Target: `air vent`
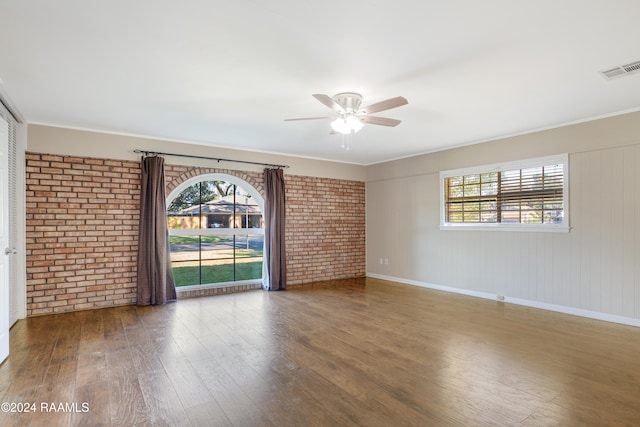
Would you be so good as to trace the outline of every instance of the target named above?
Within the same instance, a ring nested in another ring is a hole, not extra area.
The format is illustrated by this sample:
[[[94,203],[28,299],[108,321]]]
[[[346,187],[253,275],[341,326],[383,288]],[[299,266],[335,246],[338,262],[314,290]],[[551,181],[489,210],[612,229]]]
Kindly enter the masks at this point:
[[[612,79],[640,72],[640,61],[635,62],[615,67],[607,70],[601,71],[601,75],[607,79]]]
[[[631,73],[635,72],[640,71],[640,61],[638,61],[633,63],[622,66],[625,70],[627,73]]]

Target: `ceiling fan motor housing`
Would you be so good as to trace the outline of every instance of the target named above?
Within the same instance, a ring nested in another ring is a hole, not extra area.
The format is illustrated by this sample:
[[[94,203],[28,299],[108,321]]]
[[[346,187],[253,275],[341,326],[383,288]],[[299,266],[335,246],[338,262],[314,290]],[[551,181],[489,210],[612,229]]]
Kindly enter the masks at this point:
[[[335,103],[339,105],[348,113],[355,113],[359,110],[362,103],[362,97],[359,93],[346,92],[336,94],[332,99]]]

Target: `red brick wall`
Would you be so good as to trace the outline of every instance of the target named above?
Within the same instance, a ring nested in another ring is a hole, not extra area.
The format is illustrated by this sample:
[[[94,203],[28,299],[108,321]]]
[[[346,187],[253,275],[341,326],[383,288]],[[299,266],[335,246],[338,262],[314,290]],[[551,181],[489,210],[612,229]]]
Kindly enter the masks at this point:
[[[140,172],[139,163],[113,160],[27,153],[26,158],[27,315],[37,315],[129,304],[135,303],[137,238],[138,232]]]
[[[288,284],[293,285],[324,280],[365,276],[366,270],[365,247],[365,182],[289,175],[285,172],[287,215],[285,240],[287,255]],[[195,168],[184,166],[166,165],[165,172],[167,194],[186,180],[198,176],[211,173],[224,173],[235,176],[249,183],[263,195],[263,174],[255,172],[242,172],[225,169]]]
[[[365,182],[287,175],[285,170],[286,204],[286,238],[288,284],[293,285],[331,279],[360,277],[366,274],[365,244]],[[205,174],[222,173],[233,175],[249,183],[263,195],[263,179],[261,173],[209,168],[196,168],[181,166],[167,165],[165,171],[167,194],[187,179]]]
[[[360,182],[297,176],[286,176],[286,238],[288,284],[298,284],[330,279],[360,277],[366,274],[365,221],[365,182]]]
[[[241,179],[253,186],[260,194],[264,194],[263,189],[263,180],[262,173],[252,172],[246,172],[226,169],[210,168],[193,167],[165,164],[165,176],[166,194],[168,195],[178,186],[187,180],[201,175],[218,173],[231,175]]]
[[[137,162],[31,153],[27,153],[26,175],[27,229],[27,312],[28,316],[129,304],[135,303],[137,244],[139,213],[140,166]],[[361,182],[289,175],[285,173],[287,206],[286,236],[288,279],[290,285],[330,279],[363,276],[365,272],[365,184]],[[166,165],[167,193],[189,178],[209,173],[225,173],[242,179],[262,193],[262,173]]]

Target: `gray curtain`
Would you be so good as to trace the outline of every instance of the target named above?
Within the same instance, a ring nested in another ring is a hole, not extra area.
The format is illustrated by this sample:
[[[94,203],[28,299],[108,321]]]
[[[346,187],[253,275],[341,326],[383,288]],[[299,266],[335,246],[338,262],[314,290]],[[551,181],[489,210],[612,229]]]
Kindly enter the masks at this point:
[[[266,277],[263,287],[268,290],[284,290],[286,287],[286,265],[285,242],[285,187],[283,169],[264,169],[264,175],[265,201],[264,211],[265,223],[265,254],[264,258],[266,267]]]
[[[140,205],[139,245],[138,252],[137,301],[138,306],[166,304],[165,303],[176,300],[175,284],[169,258],[170,251],[166,215],[165,183],[164,172],[164,161],[162,157],[153,156],[142,158],[142,175]]]

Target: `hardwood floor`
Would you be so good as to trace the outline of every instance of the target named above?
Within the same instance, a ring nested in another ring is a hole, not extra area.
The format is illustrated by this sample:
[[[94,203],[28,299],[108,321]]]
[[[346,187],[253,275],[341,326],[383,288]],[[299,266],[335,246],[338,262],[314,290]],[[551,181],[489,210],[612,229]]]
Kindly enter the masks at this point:
[[[372,279],[353,279],[293,287],[283,293],[258,291],[184,300],[162,307],[123,307],[32,318],[17,322],[11,332],[11,356],[0,368],[0,402],[36,405],[34,413],[0,412],[0,425],[71,426],[130,426],[137,425],[172,426],[451,426],[638,425],[640,421],[640,329]]]

